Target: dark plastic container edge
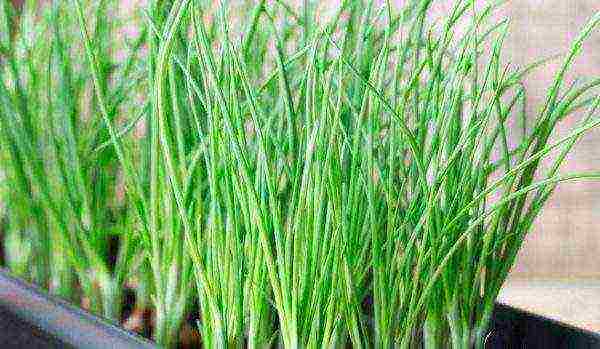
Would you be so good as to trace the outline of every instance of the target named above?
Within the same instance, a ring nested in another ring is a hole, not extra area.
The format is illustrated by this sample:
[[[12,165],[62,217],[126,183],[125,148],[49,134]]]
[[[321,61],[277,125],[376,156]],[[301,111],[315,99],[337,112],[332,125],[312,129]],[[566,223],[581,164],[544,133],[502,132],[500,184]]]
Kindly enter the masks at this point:
[[[36,330],[33,334],[45,341],[52,347],[66,347],[98,349],[113,348],[157,348],[154,344],[103,319],[92,315],[61,300],[46,294],[42,291],[23,282],[11,276],[4,270],[0,269],[0,313],[16,317],[15,322],[21,322],[21,326],[29,326],[22,332]]]
[[[495,307],[488,336],[486,340],[486,349],[520,348],[531,349],[600,349],[600,334],[579,328],[542,316],[504,304],[498,303]]]
[[[0,267],[0,347],[5,348],[112,348],[158,348],[153,343],[89,313],[73,306],[11,276]],[[514,348],[539,349],[567,348],[572,349],[588,349],[600,348],[600,334],[578,328],[544,317],[503,304],[496,305],[490,327],[490,331],[485,345],[486,349]]]

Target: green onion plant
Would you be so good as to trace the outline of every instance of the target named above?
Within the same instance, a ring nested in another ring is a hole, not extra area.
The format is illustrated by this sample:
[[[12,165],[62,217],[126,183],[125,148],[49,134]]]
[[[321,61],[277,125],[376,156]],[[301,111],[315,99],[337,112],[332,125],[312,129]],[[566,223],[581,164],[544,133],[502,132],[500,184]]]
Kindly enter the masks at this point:
[[[74,301],[77,286],[85,298],[101,302],[92,309],[118,319],[124,285],[137,281],[138,305],[153,308],[153,337],[160,346],[174,347],[188,312],[197,311],[201,345],[208,348],[271,347],[482,348],[496,299],[523,242],[544,205],[561,181],[599,178],[599,172],[561,174],[561,165],[579,138],[599,124],[600,76],[584,77],[571,84],[564,77],[600,21],[600,12],[593,15],[565,54],[553,60],[563,60],[541,106],[529,108],[524,78],[550,60],[544,58],[520,69],[505,62],[503,47],[510,23],[495,16],[499,1],[452,0],[449,12],[440,18],[433,15],[434,0],[414,0],[398,8],[389,1],[345,0],[328,12],[324,2],[253,1],[153,0],[139,10],[139,36],[127,48],[126,59],[115,59],[113,33],[120,27],[105,15],[116,7],[114,2],[71,0],[40,7],[29,1],[20,15],[4,0],[0,60],[0,113],[4,182],[15,189],[4,192],[8,230],[3,242],[12,270]],[[577,118],[578,124],[565,134],[557,132],[558,124]],[[74,19],[59,14],[74,10]],[[118,253],[110,248],[116,240]]]

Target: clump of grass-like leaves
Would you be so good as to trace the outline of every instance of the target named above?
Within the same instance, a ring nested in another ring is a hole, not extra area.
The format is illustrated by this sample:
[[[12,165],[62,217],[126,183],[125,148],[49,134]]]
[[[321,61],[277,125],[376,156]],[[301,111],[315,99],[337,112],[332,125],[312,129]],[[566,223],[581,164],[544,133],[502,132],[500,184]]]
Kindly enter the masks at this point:
[[[493,21],[496,2],[486,5],[470,0],[455,0],[450,12],[442,18],[431,18],[432,0],[412,1],[402,8],[373,1],[345,0],[328,16],[319,13],[316,4],[306,1],[298,8],[283,1],[225,4],[196,0],[150,1],[142,16],[147,51],[115,66],[145,69],[135,89],[143,92],[142,117],[127,116],[131,123],[117,127],[116,111],[123,102],[127,111],[141,109],[124,97],[127,77],[107,73],[106,39],[97,34],[101,16],[90,22],[87,6],[80,0],[71,0],[81,30],[86,64],[70,64],[81,52],[64,49],[59,65],[48,58],[42,65],[62,81],[78,69],[95,86],[91,112],[82,111],[75,86],[40,92],[33,79],[18,80],[21,73],[11,73],[12,63],[26,71],[30,63],[13,54],[14,38],[2,47],[2,79],[2,140],[6,146],[8,179],[19,191],[10,197],[9,215],[12,229],[25,241],[40,242],[26,237],[25,223],[39,218],[35,233],[62,247],[82,246],[80,259],[56,253],[78,275],[92,265],[95,271],[111,270],[121,287],[126,279],[118,272],[139,254],[146,263],[140,270],[148,282],[155,316],[154,338],[160,345],[175,346],[179,327],[194,303],[199,305],[199,329],[204,347],[346,347],[481,347],[496,298],[527,233],[559,181],[599,177],[598,173],[560,175],[559,169],[568,152],[584,133],[598,125],[599,77],[586,78],[579,84],[565,85],[565,73],[600,21],[596,13],[571,45],[540,109],[530,115],[523,78],[546,61],[542,60],[517,70],[502,61],[503,43],[509,31],[508,21]],[[119,236],[125,257],[114,271],[87,254],[106,256],[107,249],[89,238],[111,229],[102,225],[112,221],[99,213],[116,210],[105,196],[92,200],[99,178],[105,178],[106,191],[117,189],[116,173],[123,177],[126,195],[125,230]],[[53,133],[45,130],[43,120],[94,126],[77,133],[72,146],[69,127]],[[557,136],[556,125],[575,116],[582,121],[567,134]],[[94,229],[90,229],[84,198],[95,202]],[[147,130],[140,140],[129,133],[139,121]],[[39,109],[27,113],[19,104],[20,95]],[[37,151],[54,154],[51,161],[33,161]],[[54,104],[70,110],[72,114],[52,113]],[[139,252],[130,250],[127,240],[139,242]],[[59,37],[50,44],[59,53]],[[48,225],[62,234],[43,231]],[[27,134],[25,145],[16,134]],[[22,127],[30,119],[33,131]],[[68,207],[74,214],[58,215]],[[62,23],[55,16],[46,23]],[[82,286],[91,281],[80,276]]]
[[[79,45],[79,27],[68,14],[69,9],[61,1],[42,6],[36,1],[26,1],[22,8],[13,8],[8,0],[0,3],[1,30],[0,39],[0,129],[2,152],[2,170],[7,177],[8,193],[3,199],[8,211],[7,231],[4,241],[9,264],[14,271],[63,297],[74,300],[85,299],[93,311],[115,319],[119,319],[122,302],[122,293],[132,265],[136,238],[127,232],[130,221],[126,203],[118,199],[120,165],[113,147],[108,146],[108,131],[100,124],[98,100],[92,97],[88,66],[80,63],[83,57]],[[107,15],[114,3],[102,0],[97,6],[85,10],[95,19],[94,38],[100,62],[97,72],[101,89],[111,95],[111,103],[106,106],[109,118],[115,122],[120,112],[131,110],[123,102],[129,98],[135,63],[143,38],[138,39],[127,51],[125,59],[116,63],[114,53],[117,48],[111,39],[113,23]]]

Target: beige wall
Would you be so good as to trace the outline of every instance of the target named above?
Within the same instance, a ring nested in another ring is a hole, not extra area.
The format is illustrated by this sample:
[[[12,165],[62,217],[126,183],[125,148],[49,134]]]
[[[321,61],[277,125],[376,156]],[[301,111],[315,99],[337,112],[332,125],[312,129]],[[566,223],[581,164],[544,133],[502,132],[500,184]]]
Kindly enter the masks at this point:
[[[600,281],[600,183],[584,182],[580,183],[565,183],[560,186],[537,221],[534,230],[527,239],[516,266],[512,274],[513,278],[527,277],[554,278],[596,278]],[[525,64],[535,57],[547,56],[567,50],[581,28],[594,13],[600,11],[600,0],[516,0],[511,2],[503,9],[503,13],[511,19],[512,30],[506,46],[509,59],[517,64]],[[567,171],[585,171],[600,170],[600,129],[596,129],[582,139],[574,149],[563,169]],[[586,42],[581,56],[575,63],[569,78],[576,76],[600,77],[600,29]],[[552,81],[552,77],[560,64],[560,60],[530,75],[526,82],[532,100],[531,105],[538,104],[543,98],[547,87]],[[566,122],[564,126],[573,126],[573,122]],[[572,119],[576,122],[581,116]],[[537,110],[531,107],[531,112]]]

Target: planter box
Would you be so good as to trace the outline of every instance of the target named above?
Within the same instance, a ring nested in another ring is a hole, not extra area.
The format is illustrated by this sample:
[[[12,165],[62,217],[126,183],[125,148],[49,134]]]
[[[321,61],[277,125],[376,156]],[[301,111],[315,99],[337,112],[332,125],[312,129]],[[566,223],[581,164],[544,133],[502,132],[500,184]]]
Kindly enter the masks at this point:
[[[498,304],[495,309],[490,328],[490,332],[486,341],[486,349],[498,349],[513,348],[518,349],[522,348],[529,349],[575,349],[600,348],[600,334],[587,331],[580,329],[543,317],[510,307],[502,304]]]
[[[34,288],[0,271],[0,348],[6,349],[19,348],[96,348],[100,349],[113,348],[157,348],[152,343],[140,337],[71,305],[65,302],[46,295]]]
[[[46,295],[34,288],[0,271],[0,349],[22,348],[157,348],[151,342],[62,301]],[[486,349],[555,349],[600,348],[600,335],[579,329],[504,305],[499,304],[495,310],[486,344]]]

